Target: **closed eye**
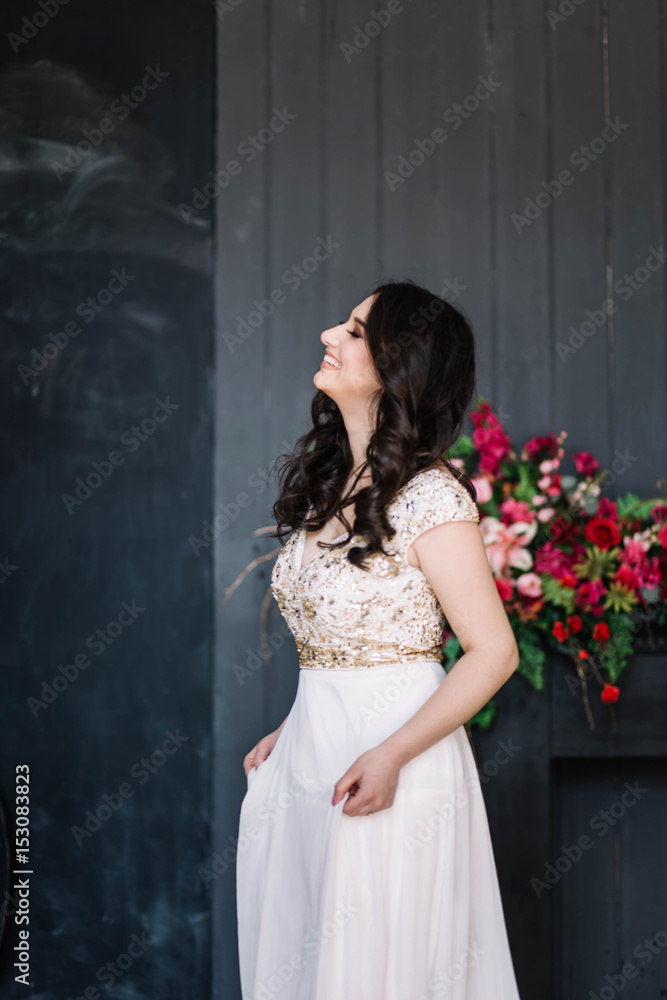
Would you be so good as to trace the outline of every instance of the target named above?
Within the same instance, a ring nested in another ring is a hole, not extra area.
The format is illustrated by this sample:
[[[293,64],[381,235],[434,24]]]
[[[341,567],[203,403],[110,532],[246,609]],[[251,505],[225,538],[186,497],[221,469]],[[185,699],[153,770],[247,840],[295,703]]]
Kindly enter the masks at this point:
[[[362,335],[352,330],[347,330],[347,331],[350,335],[356,339],[360,338]],[[339,325],[344,325],[346,321],[344,320],[339,320]]]

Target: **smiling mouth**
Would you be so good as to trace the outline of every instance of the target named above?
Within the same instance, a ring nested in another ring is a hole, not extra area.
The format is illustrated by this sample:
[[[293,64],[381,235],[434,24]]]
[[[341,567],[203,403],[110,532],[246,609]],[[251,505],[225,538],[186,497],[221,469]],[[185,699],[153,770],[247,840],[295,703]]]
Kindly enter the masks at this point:
[[[335,364],[334,362],[330,361],[329,357],[325,355],[320,365],[325,366],[333,370],[339,370],[341,366],[340,364]]]

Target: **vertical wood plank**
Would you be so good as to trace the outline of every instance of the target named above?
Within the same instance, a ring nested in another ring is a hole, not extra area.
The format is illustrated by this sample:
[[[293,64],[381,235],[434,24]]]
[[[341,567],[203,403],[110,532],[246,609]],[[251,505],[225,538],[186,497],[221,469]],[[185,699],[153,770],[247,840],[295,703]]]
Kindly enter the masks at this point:
[[[614,282],[613,347],[612,409],[611,414],[616,482],[614,495],[631,490],[646,496],[655,481],[667,471],[665,428],[667,424],[665,381],[667,346],[665,331],[664,163],[662,159],[663,111],[659,98],[661,85],[661,22],[659,0],[648,0],[638,9],[628,4],[610,1],[608,23],[611,116],[617,127],[626,126],[610,145],[609,158],[611,179],[610,204],[611,262]],[[664,433],[654,434],[652,428],[661,428]]]

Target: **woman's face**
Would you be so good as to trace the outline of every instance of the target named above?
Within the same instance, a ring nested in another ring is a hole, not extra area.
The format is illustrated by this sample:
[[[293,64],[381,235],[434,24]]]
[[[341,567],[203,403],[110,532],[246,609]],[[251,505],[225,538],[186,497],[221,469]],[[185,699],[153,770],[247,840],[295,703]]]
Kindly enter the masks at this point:
[[[339,406],[356,402],[366,402],[381,385],[374,368],[366,339],[365,321],[374,299],[374,295],[370,295],[353,310],[347,320],[321,333],[321,340],[325,348],[325,355],[333,358],[333,363],[329,364],[329,357],[323,358],[319,369],[312,379],[316,387],[331,397]]]

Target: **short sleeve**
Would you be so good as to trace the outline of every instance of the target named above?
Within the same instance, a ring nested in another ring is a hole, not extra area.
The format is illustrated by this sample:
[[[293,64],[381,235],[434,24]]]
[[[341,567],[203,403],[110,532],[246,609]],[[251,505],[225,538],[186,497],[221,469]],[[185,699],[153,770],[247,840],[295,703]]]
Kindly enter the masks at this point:
[[[440,524],[455,521],[466,521],[479,522],[480,518],[478,509],[466,487],[450,473],[439,469],[430,469],[415,476],[407,485],[398,511],[399,517],[398,531],[402,541],[403,552],[407,553],[409,546],[425,531]]]

